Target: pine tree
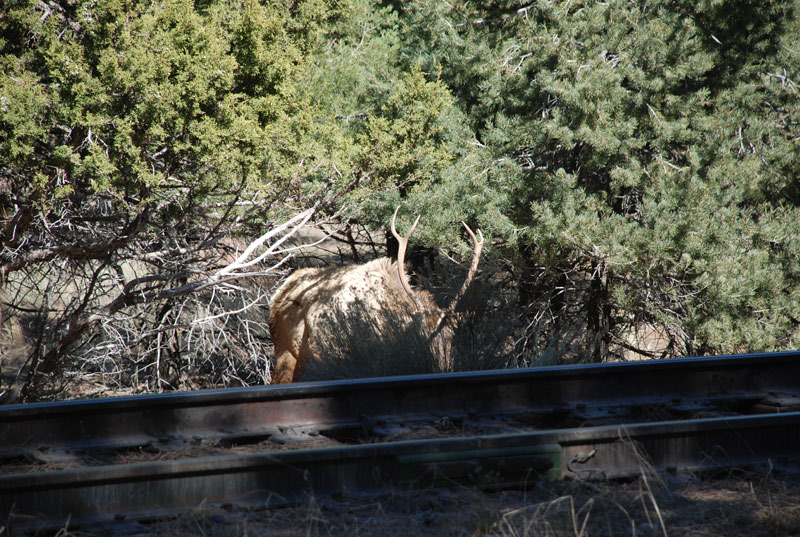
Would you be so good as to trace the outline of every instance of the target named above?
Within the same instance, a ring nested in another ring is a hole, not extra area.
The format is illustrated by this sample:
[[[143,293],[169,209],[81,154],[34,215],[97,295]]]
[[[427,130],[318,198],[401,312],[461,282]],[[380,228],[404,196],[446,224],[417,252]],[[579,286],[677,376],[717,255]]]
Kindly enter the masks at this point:
[[[567,2],[453,4],[417,2],[404,6],[406,60],[441,66],[441,78],[451,89],[475,133],[475,150],[443,178],[432,212],[446,211],[457,194],[459,210],[473,214],[493,235],[504,256],[514,260],[523,301],[545,300],[554,311],[556,328],[576,324],[588,330],[589,358],[600,359],[635,325],[659,326],[668,337],[667,355],[791,348],[798,343],[798,246],[800,146],[798,139],[798,39],[797,2]]]

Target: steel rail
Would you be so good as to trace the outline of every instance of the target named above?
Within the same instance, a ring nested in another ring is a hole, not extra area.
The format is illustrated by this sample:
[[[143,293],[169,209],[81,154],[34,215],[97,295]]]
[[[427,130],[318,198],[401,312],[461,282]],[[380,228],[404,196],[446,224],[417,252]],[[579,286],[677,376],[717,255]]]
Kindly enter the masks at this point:
[[[650,471],[685,472],[720,468],[760,466],[796,470],[800,451],[800,411],[791,413],[595,427],[516,434],[374,444],[322,449],[141,463],[87,468],[33,474],[0,476],[0,511],[11,532],[27,530],[82,525],[160,516],[204,504],[231,504],[260,507],[306,499],[308,494],[323,495],[347,491],[370,492],[396,486],[407,487],[462,483],[487,487],[528,486],[543,478],[610,478],[636,475]]]
[[[668,405],[672,410],[689,412],[717,404],[738,406],[745,414],[762,411],[771,404],[777,412],[800,408],[800,352],[783,352],[624,363],[566,366],[309,383],[34,404],[0,406],[0,458],[26,457],[43,449],[72,451],[86,449],[191,442],[209,438],[231,439],[279,438],[294,430],[333,431],[346,428],[369,429],[383,422],[411,423],[445,417],[477,419],[510,416],[553,427],[547,416],[572,413],[580,419],[607,417],[613,423],[632,419],[616,417],[621,407]]]

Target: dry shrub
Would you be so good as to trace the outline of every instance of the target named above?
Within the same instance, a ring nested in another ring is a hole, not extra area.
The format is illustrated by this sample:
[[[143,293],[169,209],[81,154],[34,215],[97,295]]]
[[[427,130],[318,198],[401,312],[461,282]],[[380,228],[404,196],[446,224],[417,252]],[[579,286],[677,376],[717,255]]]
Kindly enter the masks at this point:
[[[21,277],[7,285],[1,298],[3,305],[2,339],[0,345],[1,389],[34,387],[27,400],[44,400],[172,390],[265,384],[269,381],[272,347],[267,326],[267,300],[276,278],[255,278],[165,300],[135,304],[115,314],[103,316],[95,328],[87,332],[54,364],[42,370],[42,359],[69,330],[77,310],[98,310],[130,276],[106,269],[93,281],[73,267],[52,265],[45,271],[18,272]],[[87,300],[91,284],[95,298]]]

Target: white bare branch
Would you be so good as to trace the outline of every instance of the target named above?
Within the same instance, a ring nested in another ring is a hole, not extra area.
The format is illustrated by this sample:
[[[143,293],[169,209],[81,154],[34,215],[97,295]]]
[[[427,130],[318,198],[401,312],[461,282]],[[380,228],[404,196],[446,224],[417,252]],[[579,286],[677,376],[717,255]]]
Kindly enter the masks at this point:
[[[237,259],[217,272],[211,279],[216,280],[242,269],[247,268],[262,262],[266,258],[275,254],[280,245],[296,234],[311,218],[315,213],[318,207],[318,203],[313,207],[300,213],[281,225],[270,230],[252,242]],[[255,251],[273,238],[282,234],[284,235],[268,246],[265,250],[255,257],[250,259]]]

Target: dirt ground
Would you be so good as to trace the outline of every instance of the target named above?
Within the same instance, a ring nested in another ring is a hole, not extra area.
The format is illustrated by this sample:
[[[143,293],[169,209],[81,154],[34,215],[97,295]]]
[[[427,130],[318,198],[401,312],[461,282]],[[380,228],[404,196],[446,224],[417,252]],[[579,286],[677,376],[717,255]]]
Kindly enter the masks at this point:
[[[266,536],[312,537],[321,536],[393,536],[546,537],[623,536],[654,537],[665,536],[779,537],[800,535],[800,478],[749,472],[732,472],[727,475],[700,479],[684,476],[667,483],[652,475],[622,483],[583,483],[551,481],[523,490],[491,492],[462,488],[389,492],[370,496],[346,495],[321,498],[310,497],[303,505],[280,508],[245,508],[237,505],[197,506],[176,517],[146,522],[121,523],[111,528],[61,529],[60,537],[109,535],[146,536],[219,536],[223,537]]]

